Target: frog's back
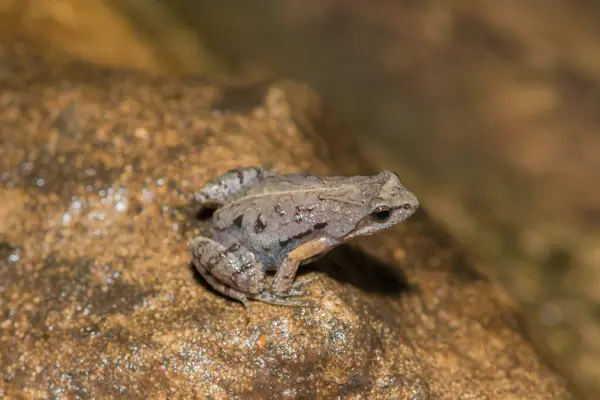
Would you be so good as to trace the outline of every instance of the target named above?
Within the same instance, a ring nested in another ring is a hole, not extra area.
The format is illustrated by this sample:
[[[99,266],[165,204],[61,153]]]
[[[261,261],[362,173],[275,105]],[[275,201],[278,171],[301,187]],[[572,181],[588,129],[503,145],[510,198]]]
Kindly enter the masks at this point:
[[[369,183],[373,183],[377,180],[377,176],[367,177],[363,176],[345,177],[325,177],[309,174],[288,174],[286,175],[277,175],[267,178],[260,184],[248,189],[236,199],[243,201],[247,198],[258,196],[273,195],[291,193],[307,193],[322,191],[334,192],[338,190],[348,190],[352,188],[356,189],[361,187],[370,186]]]
[[[282,226],[292,225],[291,231],[298,234],[303,228],[303,223],[321,223],[327,221],[333,214],[342,210],[347,213],[363,207],[366,200],[372,195],[374,188],[380,180],[377,175],[370,177],[324,177],[306,174],[290,174],[273,176],[266,179],[259,184],[251,187],[241,193],[234,199],[216,211],[213,221],[214,227],[218,229],[228,229],[233,226],[243,231],[252,227],[265,225],[260,234],[268,235],[272,232],[276,233]],[[250,226],[246,225],[251,221],[260,221]],[[309,214],[310,218],[303,219],[304,214]]]

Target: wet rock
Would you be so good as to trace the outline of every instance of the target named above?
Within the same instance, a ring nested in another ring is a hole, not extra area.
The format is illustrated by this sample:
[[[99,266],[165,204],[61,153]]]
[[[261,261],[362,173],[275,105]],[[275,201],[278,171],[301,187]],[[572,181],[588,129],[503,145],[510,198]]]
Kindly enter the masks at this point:
[[[224,88],[199,78],[169,79],[128,72],[112,72],[72,62],[55,69],[6,46],[0,50],[0,67],[7,72],[0,83],[0,340],[0,396],[99,398],[118,395],[135,398],[210,396],[216,398],[318,398],[351,397],[421,399],[489,398],[518,399],[571,398],[563,380],[542,362],[521,329],[519,316],[500,288],[476,272],[476,263],[422,211],[396,229],[358,241],[354,247],[341,248],[303,271],[317,278],[310,286],[312,308],[286,308],[254,303],[250,315],[240,305],[211,291],[191,267],[187,241],[205,228],[196,218],[192,192],[220,172],[243,165],[260,164],[287,172],[342,173],[363,163],[355,154],[347,154],[356,166],[332,165],[317,156],[317,146],[297,129],[281,86],[268,85],[257,103],[235,112],[223,106]]]

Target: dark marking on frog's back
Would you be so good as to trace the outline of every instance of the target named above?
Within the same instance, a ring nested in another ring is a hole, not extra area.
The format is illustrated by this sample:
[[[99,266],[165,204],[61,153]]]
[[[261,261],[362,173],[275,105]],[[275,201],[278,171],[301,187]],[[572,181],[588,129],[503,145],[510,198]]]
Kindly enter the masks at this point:
[[[233,220],[234,225],[239,228],[241,228],[243,220],[244,214],[240,215]]]
[[[315,208],[313,204],[308,206],[296,206],[296,210],[294,216],[294,221],[299,223],[304,221],[306,218],[310,216]]]
[[[258,234],[262,232],[267,226],[267,220],[262,213],[260,213],[257,218],[254,225],[254,232]]]
[[[240,169],[236,170],[236,174],[238,178],[240,185],[242,185],[244,184],[246,179],[245,178],[244,174]]]
[[[320,222],[322,223],[317,223],[313,225],[313,229],[316,230],[320,230],[325,228],[328,224],[327,222]]]

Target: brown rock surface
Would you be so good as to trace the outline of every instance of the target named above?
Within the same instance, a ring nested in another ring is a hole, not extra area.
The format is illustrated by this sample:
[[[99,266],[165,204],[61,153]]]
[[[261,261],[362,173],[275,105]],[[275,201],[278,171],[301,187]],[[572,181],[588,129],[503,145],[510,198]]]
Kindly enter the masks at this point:
[[[343,248],[308,269],[318,277],[311,286],[313,309],[284,308],[254,303],[248,322],[243,307],[209,290],[191,267],[187,241],[202,229],[190,199],[194,190],[216,174],[240,165],[261,164],[284,171],[341,172],[367,168],[355,152],[345,155],[354,165],[329,166],[315,154],[315,146],[296,128],[281,86],[271,85],[241,112],[235,92],[201,79],[160,79],[145,75],[107,71],[76,63],[53,69],[21,48],[17,51],[0,47],[0,391],[0,396],[64,398],[98,398],[121,395],[130,398],[154,398],[204,396],[216,398],[329,398],[484,399],[571,399],[563,380],[542,363],[520,328],[518,315],[501,290],[474,271],[473,262],[422,211],[392,231],[361,240],[359,249]]]

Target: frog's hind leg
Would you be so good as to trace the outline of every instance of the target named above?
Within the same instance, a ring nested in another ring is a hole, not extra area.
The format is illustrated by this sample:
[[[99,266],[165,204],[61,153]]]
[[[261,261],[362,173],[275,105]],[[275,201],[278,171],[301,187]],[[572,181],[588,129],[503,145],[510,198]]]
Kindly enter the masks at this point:
[[[264,286],[265,276],[264,270],[259,261],[255,259],[254,255],[238,244],[227,247],[211,239],[204,237],[197,237],[191,241],[190,248],[192,253],[194,266],[207,282],[217,291],[227,296],[243,303],[245,307],[249,308],[248,299],[261,292]]]
[[[200,204],[210,206],[220,206],[245,189],[258,183],[267,177],[275,175],[275,171],[266,170],[261,167],[245,167],[239,169],[231,170],[219,176],[195,193],[195,198]]]

